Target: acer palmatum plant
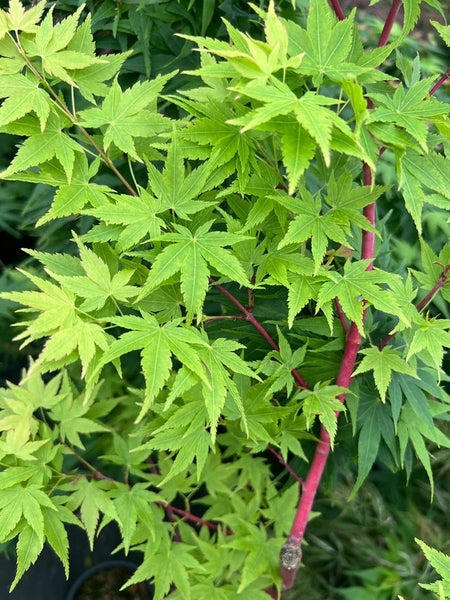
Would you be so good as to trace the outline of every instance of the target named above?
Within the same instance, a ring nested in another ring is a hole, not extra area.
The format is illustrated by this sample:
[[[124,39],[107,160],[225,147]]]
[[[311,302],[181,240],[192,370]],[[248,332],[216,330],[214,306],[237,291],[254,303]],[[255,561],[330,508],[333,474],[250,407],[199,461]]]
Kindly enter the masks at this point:
[[[167,96],[163,88],[176,72],[124,88],[117,76],[128,53],[96,56],[89,14],[82,20],[83,8],[56,24],[44,0],[26,11],[18,0],[11,0],[8,10],[0,10],[0,131],[25,138],[1,179],[50,185],[56,189],[52,204],[36,226],[54,219],[83,217],[89,224],[61,254],[28,251],[35,261],[26,274],[35,289],[1,294],[22,306],[17,339],[41,349],[18,385],[10,384],[1,393],[0,542],[17,539],[17,582],[48,541],[69,571],[66,522],[84,527],[92,546],[98,527],[116,520],[122,533],[124,551],[141,550],[144,560],[129,582],[153,579],[156,598],[278,598],[293,582],[301,560],[301,545],[325,466],[336,443],[351,452],[350,442],[339,437],[338,417],[347,407],[358,449],[355,494],[379,456],[393,468],[410,469],[415,456],[425,467],[433,494],[432,458],[425,444],[450,445],[439,421],[448,417],[447,398],[440,385],[443,348],[449,344],[448,321],[429,310],[437,294],[448,300],[448,243],[437,256],[422,235],[422,208],[425,203],[445,209],[448,201],[448,106],[433,96],[449,75],[420,79],[420,68],[410,72],[407,83],[384,73],[383,64],[398,50],[419,17],[419,0],[404,0],[402,34],[390,40],[401,2],[390,5],[377,48],[362,48],[353,10],[346,16],[337,1],[311,0],[305,28],[279,17],[272,1],[266,11],[251,5],[263,24],[263,40],[251,38],[226,22],[230,42],[193,37],[201,52],[201,68],[191,72],[192,88]],[[394,155],[400,189],[422,245],[423,272],[394,272],[389,261],[389,237],[383,240],[383,270],[377,262],[380,235],[375,204],[388,189],[376,184],[377,164]],[[160,98],[179,107],[183,118],[173,121],[157,107]],[[282,486],[273,472],[280,463],[292,477],[292,486]],[[304,461],[298,473],[288,463],[292,456]],[[433,24],[448,43],[448,26]]]

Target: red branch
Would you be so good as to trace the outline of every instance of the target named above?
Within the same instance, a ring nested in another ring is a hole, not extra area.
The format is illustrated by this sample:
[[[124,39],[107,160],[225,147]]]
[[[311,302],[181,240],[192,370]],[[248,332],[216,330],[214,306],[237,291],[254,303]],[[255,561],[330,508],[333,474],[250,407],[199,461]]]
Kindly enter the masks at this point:
[[[303,481],[297,474],[294,470],[284,459],[280,453],[279,453],[273,448],[272,448],[269,444],[267,448],[278,460],[289,472],[301,486],[303,485]]]
[[[392,5],[385,22],[377,47],[381,47],[386,45],[394,24],[397,15],[402,4],[402,0],[393,0]]]
[[[207,527],[212,530],[216,531],[218,530],[218,526],[211,522],[200,518],[193,514],[163,501],[157,501],[154,503],[162,507],[168,512],[177,514],[193,522]],[[94,470],[91,475],[84,474],[83,477],[91,477],[94,479],[108,481],[114,483],[120,483],[115,479],[107,476],[98,470]],[[145,461],[152,465],[154,465],[150,458]],[[226,530],[227,535],[231,534],[231,531]],[[158,473],[156,467],[152,467],[152,473],[154,468]]]
[[[450,68],[448,68],[446,72],[441,77],[429,92],[429,96],[432,96],[446,81],[450,76]]]
[[[279,352],[279,347],[277,344],[255,317],[253,313],[246,308],[225,288],[219,284],[218,284],[211,278],[209,278],[210,283],[216,287],[221,293],[228,297],[233,304],[244,314],[246,320],[254,326],[261,335],[262,335],[275,351]],[[291,372],[293,376],[299,385],[307,390],[308,385],[304,379],[303,379],[295,368]]]
[[[344,329],[345,333],[348,333],[349,327],[347,321],[340,304],[339,300],[336,296],[334,299],[335,309],[336,307],[336,312],[341,322]]]
[[[341,21],[345,19],[345,16],[339,2],[339,0],[330,0],[330,3],[337,17]]]
[[[218,526],[211,522],[200,518],[187,511],[180,509],[169,504],[161,501],[156,501],[156,504],[163,507],[171,512],[179,515],[193,522],[207,527],[212,530],[216,531],[218,530]],[[227,535],[232,533],[227,530]]]
[[[326,429],[321,425],[320,436],[307,477],[302,486],[302,493],[290,533],[280,553],[280,571],[284,589],[292,588],[301,560],[301,547],[314,500],[323,474],[331,447],[330,437]],[[361,342],[361,336],[356,324],[352,322],[347,334],[344,352],[336,382],[337,385],[348,388],[350,384],[357,356]],[[370,271],[373,267],[375,236],[373,232],[363,230],[362,238],[361,258],[371,260],[366,269]],[[377,47],[386,45],[401,4],[401,0],[394,0],[385,24]],[[373,203],[365,207],[364,214],[374,228],[375,225],[376,204]],[[364,185],[372,186],[373,178],[369,165],[363,164],[363,175]],[[342,394],[338,398],[342,404],[345,400],[346,394]],[[367,101],[370,109],[371,102]],[[362,318],[364,323],[365,311]]]

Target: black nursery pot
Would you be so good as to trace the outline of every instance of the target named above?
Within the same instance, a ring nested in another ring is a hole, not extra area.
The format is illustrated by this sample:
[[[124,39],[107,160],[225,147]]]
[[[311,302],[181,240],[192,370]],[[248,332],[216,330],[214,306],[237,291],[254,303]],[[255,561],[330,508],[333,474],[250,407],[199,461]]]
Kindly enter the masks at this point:
[[[90,568],[81,575],[73,584],[68,593],[66,600],[116,600],[151,600],[153,597],[153,590],[150,585],[144,582],[130,586],[121,592],[118,591],[122,586],[130,577],[136,569],[136,565],[130,561],[118,560],[110,560],[98,564]]]

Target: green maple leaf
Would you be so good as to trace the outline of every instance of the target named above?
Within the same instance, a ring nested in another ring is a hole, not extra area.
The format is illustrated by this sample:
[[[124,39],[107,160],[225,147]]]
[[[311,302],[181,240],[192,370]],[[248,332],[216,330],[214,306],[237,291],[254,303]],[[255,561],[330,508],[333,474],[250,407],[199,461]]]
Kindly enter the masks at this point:
[[[157,548],[150,550],[146,554],[143,562],[123,587],[151,579],[154,580],[155,590],[155,600],[162,600],[168,592],[172,583],[176,586],[185,600],[191,600],[191,582],[192,572],[196,573],[203,572],[204,568],[193,555],[194,547],[184,543],[177,543],[167,547],[168,544],[161,545]]]
[[[437,319],[439,318],[430,319],[422,318],[420,324],[415,330],[410,344],[408,350],[406,360],[409,360],[413,355],[424,352],[431,358],[432,363],[438,372],[439,372],[444,356],[444,347],[450,347],[450,332],[448,331],[450,324],[450,319]]]
[[[76,152],[85,152],[79,144],[62,130],[71,124],[65,117],[50,112],[44,131],[41,131],[39,122],[30,116],[25,117],[28,138],[23,142],[14,158],[7,169],[0,176],[8,176],[49,161],[55,156],[66,173],[67,181],[70,183],[74,166]],[[21,134],[20,121],[17,121],[19,128],[18,133]]]
[[[385,94],[374,93],[370,97],[380,105],[369,113],[367,122],[381,122],[394,123],[403,128],[419,143],[423,150],[427,153],[427,122],[433,122],[434,118],[439,117],[448,113],[448,106],[429,96],[429,92],[433,78],[419,81],[411,86],[406,92],[402,84],[398,86],[391,98]]]
[[[83,397],[74,399],[71,395],[67,395],[65,399],[60,402],[51,409],[49,414],[54,421],[58,423],[59,433],[63,441],[67,441],[72,445],[85,450],[85,448],[80,438],[80,434],[86,434],[96,432],[102,432],[109,431],[104,426],[88,417],[91,406],[85,403]]]
[[[325,75],[333,81],[341,82],[347,79],[352,79],[367,72],[370,67],[357,64],[351,61],[351,53],[353,41],[353,25],[355,13],[354,9],[346,19],[338,21],[326,0],[312,0],[310,4],[306,30],[290,20],[285,23],[289,37],[289,55],[305,54],[302,63],[298,69],[300,73],[314,77],[315,84],[319,85]]]
[[[42,69],[45,73],[58,78],[72,85],[76,85],[68,70],[81,70],[94,64],[101,64],[103,60],[95,56],[93,50],[87,53],[68,48],[70,42],[75,36],[78,20],[83,8],[79,8],[75,13],[53,25],[53,6],[42,22],[36,29],[36,35],[32,38],[23,40],[22,44],[25,51],[30,58],[38,57],[41,59]]]
[[[19,534],[16,548],[17,556],[17,569],[15,578],[10,587],[10,593],[15,588],[18,582],[26,570],[34,563],[41,552],[44,544],[44,542],[30,525],[25,525]]]
[[[42,291],[10,292],[6,293],[1,296],[30,307],[24,310],[41,313],[33,320],[23,323],[26,327],[25,331],[18,335],[15,339],[25,339],[23,346],[43,337],[49,337],[35,365],[42,369],[44,365],[47,370],[54,368],[54,363],[60,361],[64,364],[70,363],[77,358],[77,353],[81,360],[84,375],[93,359],[98,348],[105,350],[108,344],[106,335],[103,329],[99,324],[83,320],[80,316],[75,304],[75,295],[66,289],[62,289],[51,282],[27,273],[25,275]],[[48,259],[59,268],[67,269],[67,261],[57,259]],[[70,262],[71,269],[74,263]],[[60,277],[53,274],[55,278]]]
[[[23,453],[25,444],[36,436],[39,426],[39,421],[35,416],[35,412],[40,408],[50,409],[64,399],[65,393],[60,389],[61,375],[56,376],[45,385],[40,374],[33,370],[33,366],[31,366],[27,375],[18,385],[8,382],[8,387],[0,390],[0,431],[7,432],[4,450],[13,453],[14,448]],[[9,470],[2,472],[6,477]],[[8,485],[13,485],[10,479]],[[32,448],[28,447],[26,453]]]
[[[209,376],[207,381],[202,382],[202,391],[208,414],[212,440],[215,441],[218,421],[228,392],[235,402],[240,412],[244,427],[246,430],[246,419],[241,397],[237,387],[230,373],[234,374],[238,373],[250,377],[260,379],[250,368],[245,361],[236,354],[237,350],[244,348],[244,346],[235,341],[222,338],[215,340],[206,348],[200,348],[200,354],[205,365]]]
[[[92,209],[86,209],[82,213],[94,216],[101,220],[108,225],[121,225],[119,236],[115,232],[111,239],[117,239],[116,249],[120,252],[136,246],[147,236],[151,240],[160,235],[162,229],[166,228],[164,220],[158,216],[170,207],[162,203],[160,199],[153,197],[141,187],[139,197],[124,195],[111,195],[112,202],[105,198]]]
[[[209,97],[208,102],[199,103],[182,99],[181,106],[196,116],[179,134],[181,139],[196,143],[201,147],[211,147],[211,155],[217,158],[219,164],[224,164],[234,159],[235,166],[240,184],[243,190],[247,183],[249,174],[250,166],[255,164],[254,155],[255,145],[250,135],[242,132],[228,122],[234,115],[231,107],[224,103],[219,103],[214,97]],[[179,99],[174,98],[174,103]]]
[[[138,483],[130,487],[124,484],[117,484],[117,488],[113,493],[113,501],[118,517],[119,524],[123,538],[125,553],[128,553],[132,539],[138,523],[145,523],[150,529],[153,519],[152,506],[159,498],[157,494],[146,489],[148,484],[144,483]]]
[[[138,300],[144,297],[151,291],[173,276],[176,272],[181,272],[181,289],[188,313],[188,320],[192,319],[195,314],[200,315],[208,286],[208,278],[210,271],[208,264],[224,276],[243,285],[249,285],[248,278],[240,262],[230,251],[222,248],[250,238],[246,236],[227,232],[209,231],[215,221],[210,221],[199,227],[194,234],[184,226],[178,225],[174,226],[178,233],[165,233],[154,241],[173,242],[159,253],[153,264],[147,280],[142,289]]]
[[[44,131],[50,111],[50,98],[46,91],[41,88],[39,80],[32,75],[11,74],[11,75],[0,75],[0,98],[6,98],[0,109],[0,127],[5,125],[22,117],[29,112],[34,111],[40,122],[41,131]]]
[[[422,464],[426,472],[430,482],[431,492],[431,497],[433,497],[434,491],[434,480],[430,457],[430,453],[425,444],[424,437],[438,446],[442,446],[446,448],[450,448],[450,439],[438,428],[434,424],[431,419],[431,423],[424,419],[422,415],[417,413],[415,409],[408,403],[402,406],[400,419],[398,425],[398,436],[400,448],[400,454],[403,462],[405,457],[405,453],[408,443],[410,441],[417,457]],[[442,403],[437,402],[434,406],[427,407],[429,412],[431,407],[435,415],[443,414],[445,408]],[[423,402],[429,403],[428,399],[423,395]]]
[[[217,170],[223,161],[220,149],[214,153],[212,157],[197,168],[186,174],[183,154],[178,141],[178,133],[174,128],[163,171],[161,173],[147,160],[148,186],[155,196],[161,203],[161,210],[174,210],[180,218],[189,220],[189,216],[215,203],[197,199],[201,194],[219,185],[229,173],[225,171],[217,177]]]
[[[403,322],[408,322],[403,312],[399,307],[393,293],[388,290],[382,290],[379,284],[388,282],[392,278],[397,277],[379,270],[365,271],[371,260],[362,260],[345,263],[343,276],[337,272],[327,271],[326,276],[331,280],[324,284],[319,293],[317,304],[317,311],[337,296],[345,313],[350,320],[356,323],[359,331],[363,335],[363,329],[362,316],[364,308],[364,301],[370,302],[376,309],[386,313],[398,316]]]
[[[301,401],[302,411],[306,418],[306,428],[310,429],[317,415],[319,420],[328,432],[330,436],[331,444],[333,446],[337,428],[337,413],[341,412],[346,409],[337,398],[340,395],[348,392],[348,390],[342,386],[330,385],[324,387],[319,383],[315,385],[313,390],[304,390],[296,396]]]
[[[98,206],[105,202],[106,194],[113,191],[107,186],[90,181],[97,173],[100,164],[97,160],[88,165],[85,153],[77,152],[75,157],[71,182],[67,184],[67,178],[59,165],[48,163],[42,166],[40,174],[36,176],[36,181],[48,183],[57,187],[51,206],[47,213],[37,221],[37,227],[53,219],[71,215],[77,215],[87,205]]]
[[[300,191],[301,195],[301,199],[296,210],[297,214],[295,218],[290,224],[286,234],[277,247],[282,248],[290,244],[300,244],[311,238],[311,247],[315,265],[315,274],[319,269],[328,245],[328,239],[331,239],[343,245],[348,245],[348,241],[340,220],[331,210],[322,215],[322,201],[319,195],[314,198],[303,186]]]
[[[25,276],[33,282],[41,291],[5,292],[1,294],[2,298],[8,299],[28,307],[27,311],[41,312],[33,321],[26,323],[27,327],[25,331],[17,336],[17,339],[25,339],[24,345],[25,345],[35,340],[52,334],[68,326],[74,325],[77,320],[77,316],[75,304],[75,296],[71,293],[60,288],[51,282],[25,272]]]
[[[137,421],[142,419],[153,401],[168,379],[172,368],[171,354],[175,355],[179,361],[205,381],[209,385],[205,369],[198,355],[198,348],[206,344],[194,328],[187,328],[178,326],[177,322],[169,322],[163,326],[159,325],[155,317],[144,313],[142,317],[132,316],[110,318],[112,323],[130,330],[112,343],[108,350],[104,353],[98,366],[97,371],[104,365],[115,360],[124,354],[137,350],[141,350],[141,364],[146,382],[146,388],[144,401]]]
[[[151,137],[170,129],[169,121],[160,114],[146,108],[150,105],[154,106],[158,94],[169,79],[173,77],[173,73],[158,77],[152,81],[138,82],[123,92],[116,78],[104,100],[101,107],[90,108],[80,112],[80,124],[89,128],[98,128],[106,126],[103,141],[103,145],[105,152],[113,142],[117,148],[136,160],[140,160],[134,144],[133,137]]]
[[[414,277],[421,285],[422,289],[428,293],[431,288],[432,290],[442,275],[443,269],[446,265],[450,264],[450,242],[446,244],[437,256],[432,249],[424,240],[420,240],[421,248],[421,261],[422,271],[412,270]],[[445,315],[445,305],[440,296],[446,301],[450,301],[450,279],[447,278],[446,281],[437,294],[432,299]]]
[[[39,2],[29,10],[27,11],[19,0],[10,0],[8,13],[0,9],[0,40],[7,31],[22,31],[28,33],[34,33],[37,29],[37,24],[40,20],[46,4],[45,0]]]
[[[327,194],[325,197],[326,202],[331,208],[332,213],[337,221],[344,229],[347,233],[351,233],[351,225],[356,225],[366,230],[376,233],[376,229],[372,227],[369,221],[359,210],[377,200],[385,191],[389,189],[389,186],[354,186],[350,173],[344,173],[336,182],[333,173],[332,173],[327,186]]]
[[[401,160],[402,169],[400,174],[399,185],[404,197],[406,207],[413,219],[419,234],[422,234],[422,207],[425,202],[447,209],[450,198],[450,193],[448,183],[448,174],[450,166],[450,159],[433,151],[423,155],[411,149],[407,149]]]
[[[230,119],[227,123],[243,126],[241,132],[260,127],[268,123],[273,119],[292,114],[301,126],[318,144],[324,156],[326,164],[330,164],[330,152],[332,133],[333,129],[337,129],[351,139],[355,137],[347,123],[333,111],[326,107],[337,103],[340,101],[309,91],[299,98],[293,93],[287,84],[274,79],[271,86],[258,83],[243,85],[232,89],[264,104],[258,108],[251,110],[241,117]],[[274,121],[273,130],[277,131],[277,121]],[[310,151],[306,148],[304,156],[308,156]],[[291,162],[290,169],[295,165]]]
[[[385,346],[381,351],[376,347],[367,348],[360,352],[365,355],[355,372],[354,370],[353,376],[373,369],[374,380],[382,401],[385,402],[387,389],[392,376],[393,371],[407,374],[413,377],[417,377],[415,370],[410,367],[400,355],[398,351]]]
[[[275,538],[268,539],[266,529],[262,526],[258,526],[246,522],[243,526],[243,531],[238,539],[225,542],[224,546],[247,552],[245,559],[240,584],[238,590],[238,594],[250,586],[249,585],[265,573],[272,568],[274,555],[278,549],[280,544],[279,539]]]
[[[43,506],[56,510],[52,502],[46,494],[34,484],[29,484],[25,487],[18,485],[2,491],[0,502],[0,539],[3,540],[7,539],[8,535],[16,526],[22,517],[34,532],[40,541],[44,543],[44,520],[42,512]]]
[[[429,546],[419,539],[415,538],[416,543],[420,546],[425,556],[431,565],[442,579],[431,584],[419,584],[425,589],[431,590],[438,594],[440,600],[444,600],[449,597],[450,591],[450,556],[447,555]]]
[[[134,272],[133,270],[123,270],[119,271],[112,276],[106,263],[90,249],[83,245],[77,236],[74,237],[79,249],[81,260],[81,264],[84,274],[71,276],[54,274],[51,275],[60,282],[64,288],[85,299],[80,308],[85,311],[98,310],[104,307],[105,304],[109,299],[120,302],[126,302],[129,298],[137,295],[140,291],[135,286],[127,285]]]
[[[310,161],[314,157],[316,145],[315,136],[310,135],[306,129],[293,117],[277,118],[278,128],[281,134],[280,138],[283,163],[287,170],[289,185],[289,194],[293,194],[300,178],[309,165]]]
[[[117,513],[113,502],[110,496],[109,490],[111,483],[103,481],[89,480],[84,477],[80,477],[66,489],[72,492],[67,501],[67,507],[73,512],[80,507],[81,520],[86,530],[91,550],[92,550],[94,542],[94,537],[101,512],[111,519],[117,520]]]
[[[359,406],[358,419],[362,424],[359,434],[358,441],[358,476],[351,494],[350,498],[354,497],[369,473],[377,457],[382,436],[386,438],[386,432],[393,429],[393,424],[388,411],[388,407],[377,401],[375,403],[372,399],[362,398]]]
[[[448,47],[450,47],[450,25],[445,25],[445,26],[436,21],[431,20],[430,22],[433,26],[438,32]]]

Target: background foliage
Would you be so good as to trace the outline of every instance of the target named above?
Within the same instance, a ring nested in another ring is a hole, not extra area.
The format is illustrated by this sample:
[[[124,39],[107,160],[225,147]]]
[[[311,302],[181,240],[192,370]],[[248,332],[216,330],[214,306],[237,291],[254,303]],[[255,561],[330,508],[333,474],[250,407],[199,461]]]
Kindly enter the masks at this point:
[[[308,597],[346,598],[358,600],[365,598],[387,599],[402,594],[405,598],[426,597],[427,592],[418,590],[417,583],[433,576],[413,539],[417,537],[448,552],[446,531],[448,527],[449,451],[444,449],[433,450],[437,472],[434,504],[429,504],[429,484],[412,453],[408,457],[409,484],[406,493],[396,494],[396,489],[404,487],[405,473],[391,473],[386,466],[390,462],[385,450],[378,458],[375,467],[353,503],[346,502],[356,475],[353,466],[356,449],[351,437],[351,426],[343,424],[333,463],[327,471],[323,497],[316,508],[321,511],[308,538],[309,545],[300,582],[292,597],[300,591]],[[143,5],[108,1],[100,3],[88,2],[86,8],[91,13],[94,37],[101,54],[134,51],[124,62],[119,81],[123,89],[135,82],[179,70],[178,74],[168,81],[160,107],[165,116],[173,118],[185,116],[186,110],[170,95],[177,90],[186,90],[193,86],[193,78],[182,72],[199,66],[198,53],[192,52],[194,42],[172,34],[201,35],[227,40],[228,35],[221,20],[222,15],[239,29],[248,31],[253,37],[262,37],[257,18],[250,18],[247,2],[193,2],[172,0]],[[42,222],[53,200],[54,189],[44,183],[1,181],[0,186],[0,226],[9,239],[18,238],[16,247],[5,257],[1,280],[2,291],[31,287],[27,280],[11,268],[19,263],[31,273],[42,273],[37,263],[19,252],[20,245],[43,252],[76,252],[76,246],[70,243],[71,231],[84,235],[94,222],[91,214],[74,219],[70,216]],[[448,238],[449,228],[444,207],[425,205],[423,217],[423,234],[429,245],[421,248],[411,217],[404,209],[403,196],[392,186],[379,202],[383,238],[377,259],[382,268],[404,275],[410,267],[417,272],[434,260],[431,250],[438,254]],[[419,50],[421,76],[444,73],[446,51],[435,31],[426,28],[419,40],[413,38],[404,43],[397,58],[389,57],[387,72],[412,83],[418,78],[418,60],[413,68],[402,56],[413,59]],[[0,329],[5,350],[2,354],[2,371],[9,380],[19,381],[18,364],[26,365],[25,354],[11,341],[10,324],[15,318],[11,311],[12,303],[1,303]],[[259,358],[260,338],[248,322],[234,321],[226,330],[220,322],[210,324],[208,334],[214,338],[225,331],[230,338],[245,339],[250,355]],[[375,47],[381,25],[363,10],[356,14],[370,47]],[[308,3],[299,3],[294,9],[288,1],[276,3],[281,15],[305,26]],[[276,288],[270,300],[270,314],[257,314],[261,319],[286,320],[286,312]],[[379,170],[379,184],[388,185],[396,181],[394,155],[388,155]],[[1,169],[5,168],[14,155],[18,137],[2,134]],[[57,2],[54,16],[59,20],[74,11],[81,3]],[[321,379],[312,354],[302,369],[307,380]],[[115,437],[111,452],[130,461],[129,450]],[[430,314],[448,316],[448,307],[443,299],[436,298]],[[154,305],[177,317],[177,308],[162,297],[154,300]],[[139,375],[132,360],[125,360],[124,366],[130,382],[139,382]],[[112,174],[102,171],[95,181],[99,185],[117,186]],[[288,477],[275,461],[269,460],[270,469],[282,483]],[[100,393],[106,399],[119,380],[111,370],[109,384]],[[342,348],[342,333],[337,322],[332,351]],[[127,168],[126,159],[118,152],[112,152],[115,163],[121,171]],[[219,306],[219,292],[209,297],[206,314]],[[330,374],[335,360],[322,354],[322,368]],[[432,273],[421,277],[424,290],[433,286]],[[304,339],[306,331],[294,326],[294,339]],[[128,465],[130,473],[143,456],[136,454]],[[84,441],[88,453],[96,453],[95,441]],[[137,165],[134,173],[137,180],[145,174],[145,167]],[[157,160],[164,148],[154,145],[153,158]],[[28,353],[38,355],[39,345],[33,342]],[[262,469],[252,476],[268,477],[268,470]],[[436,97],[445,101],[445,89],[440,89]],[[84,419],[83,412],[74,411],[74,419]],[[119,466],[108,473],[113,477],[121,471]],[[75,437],[68,440],[76,446],[80,440]],[[285,486],[286,502],[292,501]],[[77,98],[78,109],[83,108],[82,100]],[[96,416],[102,416],[101,401]],[[42,224],[35,230],[34,224],[40,219]],[[317,344],[324,344],[319,334]],[[109,515],[106,504],[102,509]],[[185,493],[190,494],[188,482]]]

